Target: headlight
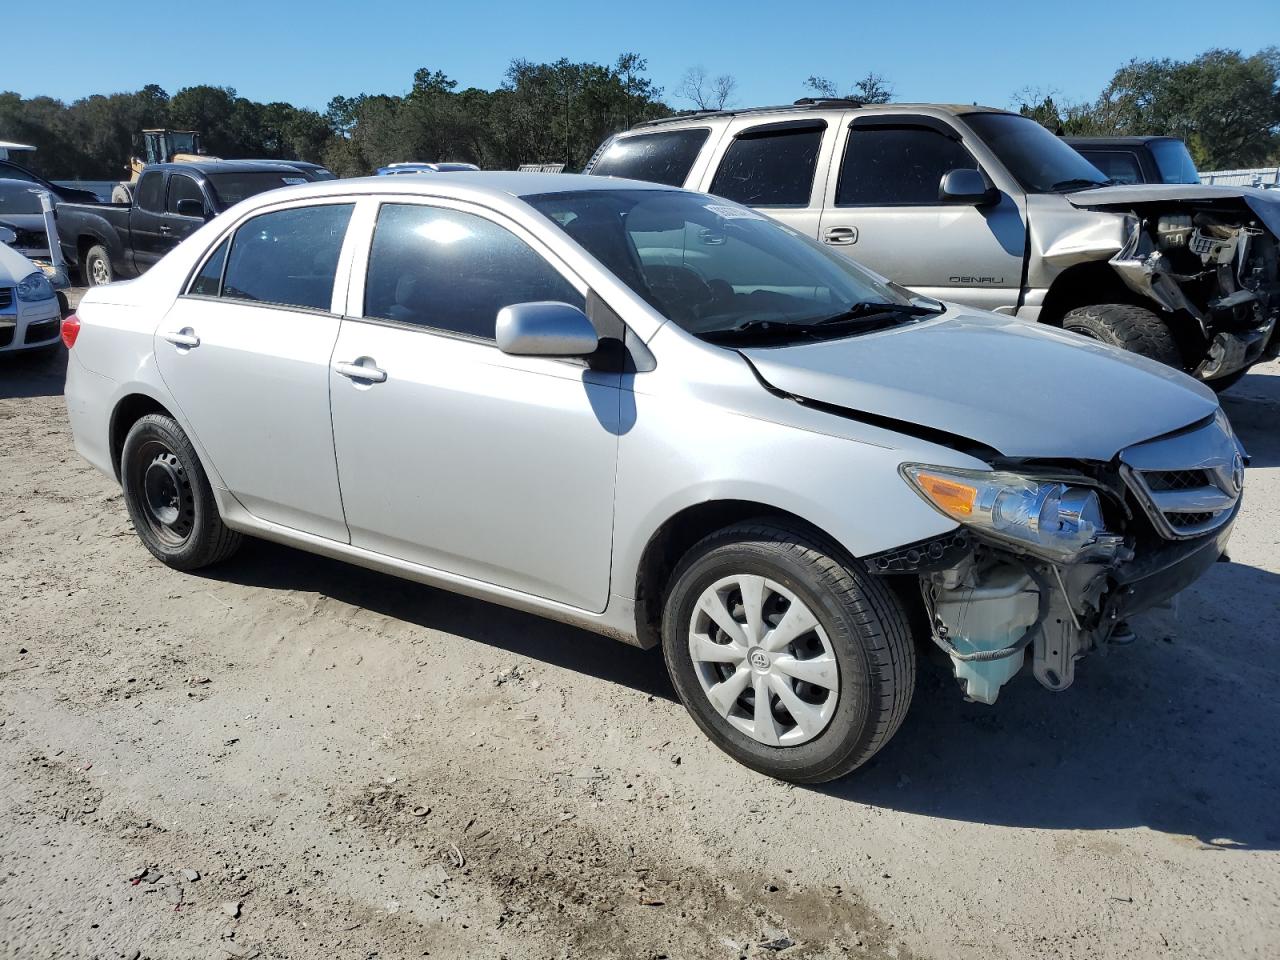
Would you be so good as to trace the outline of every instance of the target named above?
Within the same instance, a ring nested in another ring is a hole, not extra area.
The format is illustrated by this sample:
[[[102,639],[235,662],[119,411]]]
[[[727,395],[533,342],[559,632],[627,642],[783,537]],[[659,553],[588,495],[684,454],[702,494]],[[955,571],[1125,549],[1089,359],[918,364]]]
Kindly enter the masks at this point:
[[[18,300],[26,302],[32,302],[48,300],[55,296],[54,290],[47,277],[41,272],[34,272],[22,280],[16,287],[16,293]]]
[[[903,464],[899,470],[924,499],[945,515],[979,532],[1006,541],[1052,560],[1068,560],[1074,558],[1105,534],[1100,502],[1094,491],[1053,481],[1043,481],[1013,473],[975,471],[918,464]]]

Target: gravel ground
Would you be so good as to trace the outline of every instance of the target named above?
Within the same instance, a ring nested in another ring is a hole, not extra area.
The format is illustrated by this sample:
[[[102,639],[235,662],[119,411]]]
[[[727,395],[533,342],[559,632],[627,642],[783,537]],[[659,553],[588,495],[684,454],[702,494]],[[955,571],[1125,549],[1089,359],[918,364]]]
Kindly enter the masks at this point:
[[[61,395],[64,359],[0,362],[0,857],[0,954],[6,957],[529,958],[935,957],[940,958],[1275,957],[1280,950],[1280,750],[1277,725],[1280,541],[1280,363],[1257,369],[1230,393],[1225,406],[1255,458],[1231,556],[1181,597],[1179,611],[1140,618],[1137,644],[1080,663],[1073,689],[1055,695],[1022,678],[992,707],[962,703],[946,672],[927,666],[901,733],[866,769],[823,789],[794,788],[756,776],[711,748],[675,701],[659,657],[531,617],[265,543],[251,541],[230,563],[195,576],[157,565],[131,532],[118,488],[73,453]]]

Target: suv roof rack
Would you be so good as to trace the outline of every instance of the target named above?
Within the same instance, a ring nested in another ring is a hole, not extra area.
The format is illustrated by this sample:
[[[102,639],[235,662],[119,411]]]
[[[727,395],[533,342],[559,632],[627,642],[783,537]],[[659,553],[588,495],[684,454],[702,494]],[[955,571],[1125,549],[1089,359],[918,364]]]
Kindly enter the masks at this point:
[[[716,110],[696,110],[682,111],[667,117],[637,123],[630,129],[639,129],[705,117],[718,116],[732,116],[789,110],[796,108],[823,109],[835,107],[854,108],[864,107],[864,102],[846,98],[805,97],[796,100],[791,104],[787,104]]]

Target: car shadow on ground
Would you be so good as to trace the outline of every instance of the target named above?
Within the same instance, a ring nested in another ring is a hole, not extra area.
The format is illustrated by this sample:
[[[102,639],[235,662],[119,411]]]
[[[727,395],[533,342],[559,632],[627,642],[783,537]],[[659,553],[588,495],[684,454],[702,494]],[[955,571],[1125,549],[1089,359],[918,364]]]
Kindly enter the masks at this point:
[[[59,396],[63,394],[66,375],[67,351],[60,346],[51,354],[37,354],[22,352],[0,354],[0,400],[9,399]]]

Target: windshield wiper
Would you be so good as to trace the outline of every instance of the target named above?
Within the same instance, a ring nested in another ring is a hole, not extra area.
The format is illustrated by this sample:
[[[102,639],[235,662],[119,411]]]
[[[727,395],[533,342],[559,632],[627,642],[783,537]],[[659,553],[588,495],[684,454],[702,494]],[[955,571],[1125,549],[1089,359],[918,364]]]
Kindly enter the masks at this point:
[[[762,319],[749,320],[734,327],[698,333],[701,338],[710,342],[725,343],[755,340],[762,342],[808,339],[820,340],[850,330],[866,332],[895,324],[908,317],[932,315],[942,312],[936,308],[919,304],[872,301],[856,302],[839,313],[821,319],[802,321],[785,321]]]
[[[1084,178],[1071,178],[1054,183],[1049,190],[1056,192],[1079,188],[1093,188],[1114,185],[1115,181],[1112,179],[1107,179],[1103,181],[1095,181]]]
[[[913,303],[899,303],[875,301],[860,301],[841,312],[825,318],[807,323],[811,327],[827,327],[854,321],[864,321],[888,315],[909,316],[931,315],[941,312],[942,308]]]

